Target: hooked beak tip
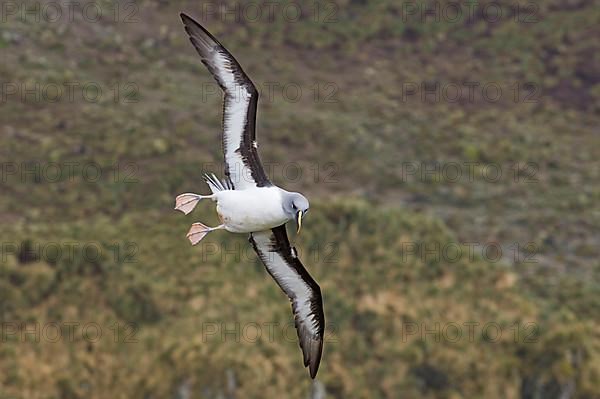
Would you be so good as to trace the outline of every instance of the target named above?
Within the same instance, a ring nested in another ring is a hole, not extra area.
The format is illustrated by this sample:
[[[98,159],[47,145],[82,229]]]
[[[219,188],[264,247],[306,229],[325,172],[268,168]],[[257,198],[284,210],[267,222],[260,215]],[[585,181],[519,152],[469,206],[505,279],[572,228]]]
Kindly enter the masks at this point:
[[[302,226],[302,223],[303,211],[299,210],[296,217],[297,227],[297,234],[299,234]]]

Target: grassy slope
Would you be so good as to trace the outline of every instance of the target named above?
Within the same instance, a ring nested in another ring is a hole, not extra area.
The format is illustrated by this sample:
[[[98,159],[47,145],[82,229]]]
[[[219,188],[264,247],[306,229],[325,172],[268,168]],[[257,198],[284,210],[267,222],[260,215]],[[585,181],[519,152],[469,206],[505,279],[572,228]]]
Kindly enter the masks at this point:
[[[380,1],[362,5],[341,2],[336,22],[261,23],[208,21],[207,26],[227,44],[259,86],[267,82],[300,83],[304,94],[299,102],[282,101],[281,95],[260,104],[259,132],[263,159],[274,163],[274,181],[307,193],[315,205],[298,245],[307,252],[326,241],[340,249],[331,265],[319,256],[307,264],[324,289],[331,334],[319,376],[333,397],[442,397],[555,397],[572,382],[579,398],[598,395],[598,325],[593,316],[598,309],[598,150],[598,54],[593,27],[600,16],[589,1],[567,7],[550,1],[539,9],[540,23],[456,24],[403,22],[395,2]],[[281,337],[256,344],[217,339],[203,343],[202,322],[289,322],[289,311],[276,287],[252,257],[205,257],[181,239],[190,221],[171,211],[173,195],[200,186],[200,165],[220,163],[219,139],[220,103],[219,96],[199,97],[201,82],[211,82],[183,34],[177,18],[179,7],[144,1],[138,10],[139,23],[37,23],[10,19],[0,26],[1,75],[6,83],[99,82],[107,94],[109,85],[136,82],[139,102],[116,103],[106,96],[99,103],[62,101],[54,104],[10,100],[1,104],[0,151],[3,161],[94,162],[105,167],[103,178],[96,182],[25,183],[16,177],[1,183],[0,213],[2,242],[134,242],[138,249],[134,264],[108,258],[95,262],[46,259],[23,264],[10,254],[1,268],[2,321],[96,321],[107,333],[112,322],[136,322],[138,343],[125,344],[102,338],[98,343],[10,343],[0,346],[0,394],[28,397],[167,397],[187,380],[198,394],[211,397],[226,389],[226,370],[234,370],[243,397],[305,396],[308,386],[295,341]],[[505,95],[498,104],[481,100],[458,104],[403,101],[398,89],[404,82],[499,82],[502,86],[531,81],[543,89],[537,103],[516,103]],[[495,183],[482,181],[453,183],[404,179],[397,162],[497,162],[506,174],[514,163],[534,162],[538,169],[535,184],[523,184],[506,177]],[[414,241],[425,244],[469,241],[535,244],[537,264],[498,264],[476,259],[452,263],[402,254],[403,243]],[[491,343],[479,334],[475,341],[402,340],[402,323],[473,322],[495,322],[505,327],[502,340]],[[514,338],[507,327],[528,321],[539,324],[536,344]],[[310,89],[315,83],[335,83],[336,102],[313,101]],[[226,248],[244,247],[245,239],[219,234],[210,241]],[[304,173],[300,179],[285,179],[280,165],[297,161]],[[135,182],[108,174],[117,162],[125,173],[134,170]],[[215,216],[204,207],[193,219],[210,220]],[[328,176],[327,162],[334,164],[336,174]],[[201,9],[182,7],[196,16]],[[367,201],[375,202],[380,209],[367,208]],[[305,381],[290,388],[289,380]]]

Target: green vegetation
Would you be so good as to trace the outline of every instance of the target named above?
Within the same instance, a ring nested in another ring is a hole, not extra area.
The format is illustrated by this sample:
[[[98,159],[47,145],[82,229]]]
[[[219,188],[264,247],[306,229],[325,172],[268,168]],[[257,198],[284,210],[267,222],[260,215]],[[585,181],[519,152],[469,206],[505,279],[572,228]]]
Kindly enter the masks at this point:
[[[311,387],[291,325],[289,305],[249,248],[246,237],[218,232],[191,248],[184,235],[192,221],[217,222],[211,203],[204,203],[187,219],[172,209],[177,193],[206,190],[201,172],[220,170],[221,97],[183,32],[177,15],[182,10],[199,19],[231,50],[261,90],[258,125],[260,151],[274,181],[311,198],[311,212],[295,245],[324,292],[328,335],[318,379],[332,398],[590,398],[600,396],[600,235],[600,167],[600,100],[597,29],[600,13],[594,1],[548,1],[537,5],[533,24],[514,17],[514,2],[501,1],[504,18],[493,24],[484,18],[438,21],[406,16],[402,1],[341,1],[333,3],[299,1],[307,17],[291,22],[276,12],[273,21],[209,17],[201,4],[146,1],[136,3],[132,20],[124,23],[129,8],[93,23],[77,14],[52,22],[10,15],[0,21],[0,96],[0,223],[0,398],[307,398]],[[421,83],[446,87],[453,82],[463,88],[461,101],[421,99]],[[503,95],[492,102],[478,88],[470,101],[465,81],[500,85]],[[499,260],[481,251],[481,244],[500,244],[504,254]],[[451,247],[463,254],[457,261],[447,252],[426,249]],[[458,166],[463,176],[453,181],[450,165]],[[50,102],[55,87],[62,88],[63,98]],[[60,326],[63,335],[52,343],[54,325]],[[115,9],[111,1],[95,3],[104,10]],[[282,89],[299,85],[301,97]],[[499,179],[490,174],[490,165],[503,172]],[[472,257],[467,243],[480,243]],[[67,85],[77,84],[69,101]],[[270,99],[268,86],[279,83]]]

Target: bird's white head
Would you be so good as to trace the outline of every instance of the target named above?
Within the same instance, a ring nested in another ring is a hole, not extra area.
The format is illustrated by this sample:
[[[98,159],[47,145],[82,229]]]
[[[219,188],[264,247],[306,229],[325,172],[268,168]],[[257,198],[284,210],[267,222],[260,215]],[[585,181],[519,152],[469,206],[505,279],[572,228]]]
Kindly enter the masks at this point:
[[[297,233],[299,233],[302,225],[302,218],[308,213],[309,209],[309,203],[306,197],[299,193],[293,192],[285,192],[283,198],[283,208],[285,213],[289,219],[295,219],[297,226]]]

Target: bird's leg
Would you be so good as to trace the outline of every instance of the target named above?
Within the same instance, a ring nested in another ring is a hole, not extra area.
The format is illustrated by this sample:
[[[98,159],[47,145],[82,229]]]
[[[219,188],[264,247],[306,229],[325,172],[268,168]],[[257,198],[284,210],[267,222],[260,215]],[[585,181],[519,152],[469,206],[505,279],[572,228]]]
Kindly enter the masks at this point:
[[[200,200],[206,198],[214,198],[214,194],[205,196],[197,194],[191,193],[185,193],[176,197],[176,202],[175,209],[180,211],[187,215],[192,211]]]
[[[187,237],[190,241],[192,245],[196,245],[199,242],[210,232],[215,230],[224,229],[226,225],[222,224],[216,227],[208,227],[203,224],[198,222],[193,224],[192,225],[187,235]]]

